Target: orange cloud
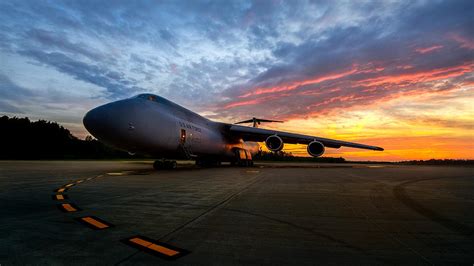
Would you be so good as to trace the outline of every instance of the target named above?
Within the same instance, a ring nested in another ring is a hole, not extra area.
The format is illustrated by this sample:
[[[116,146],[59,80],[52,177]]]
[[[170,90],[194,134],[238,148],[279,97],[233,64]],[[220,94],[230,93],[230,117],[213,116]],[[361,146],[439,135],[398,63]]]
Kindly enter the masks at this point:
[[[319,102],[312,104],[308,104],[307,110],[320,106],[327,106],[332,103],[354,102],[366,99],[371,100],[378,97],[379,98],[390,99],[411,93],[418,94],[426,93],[430,90],[422,89],[420,86],[427,82],[438,81],[461,76],[474,71],[474,63],[468,63],[461,65],[422,71],[409,71],[409,73],[393,74],[374,77],[356,80],[358,76],[353,76],[353,80],[348,80],[347,88],[341,89],[340,85],[330,84],[329,88],[321,87],[325,90],[311,90],[298,92],[299,95],[308,96],[323,95]],[[291,96],[290,92],[304,85],[317,84],[327,81],[335,81],[356,74],[369,73],[374,74],[385,70],[385,68],[378,66],[376,67],[369,64],[364,67],[355,67],[349,71],[341,72],[302,81],[296,81],[286,85],[281,85],[268,88],[257,88],[255,91],[239,96],[239,98],[245,98],[252,96],[257,98],[250,100],[236,100],[223,106],[223,109],[260,104],[266,102],[279,99],[287,96]],[[404,88],[408,85],[417,85],[417,89],[409,91],[405,90],[395,90]],[[350,90],[350,87],[362,86],[367,88],[362,90]],[[394,90],[391,94],[376,93],[388,89]],[[398,87],[386,87],[383,85],[398,85]],[[271,94],[263,97],[262,96],[266,94]],[[428,87],[433,88],[432,84]]]
[[[474,99],[472,88],[461,84],[457,84],[445,90],[421,92],[418,90],[408,91],[404,94],[390,94],[381,100],[371,102],[363,107],[345,107],[341,110],[303,119],[301,115],[292,117],[284,124],[266,125],[277,130],[288,130],[304,134],[369,144],[384,147],[385,152],[378,152],[348,148],[334,149],[327,149],[325,156],[338,157],[343,157],[349,160],[369,160],[392,161],[423,159],[474,159],[474,120],[471,103]],[[285,145],[285,151],[290,152],[298,156],[308,156],[305,145]],[[330,99],[330,101],[352,101],[350,97],[345,99],[336,97],[337,100]]]
[[[339,79],[353,74],[357,72],[357,69],[353,68],[351,70],[339,73],[335,73],[324,76],[318,77],[313,79],[298,81],[283,85],[267,88],[258,88],[253,91],[240,96],[240,98],[245,98],[251,96],[271,93],[285,91],[293,90],[301,86],[308,85],[317,84],[325,81]]]
[[[421,71],[412,73],[404,74],[389,75],[366,79],[364,80],[360,80],[359,83],[361,85],[370,87],[389,83],[393,84],[410,83],[410,84],[426,82],[456,77],[460,76],[464,74],[472,72],[474,68],[474,63],[467,64],[458,66],[443,68],[436,69],[427,71]]]
[[[473,50],[474,48],[474,40],[470,39],[469,38],[456,33],[451,33],[450,36],[451,39],[459,43],[461,48],[465,48],[471,50]]]
[[[256,99],[240,101],[235,102],[224,105],[223,109],[228,109],[236,107],[243,106],[254,105],[259,104],[263,102],[281,97],[281,96],[269,95],[268,96],[256,98]]]
[[[361,65],[354,65],[352,69],[300,81],[286,83],[272,87],[260,88],[245,94],[224,106],[226,110],[235,107],[248,107],[230,111],[234,113],[260,112],[272,115],[276,118],[287,121],[284,125],[265,125],[274,129],[349,141],[384,147],[385,152],[379,152],[347,148],[335,149],[327,149],[326,156],[341,157],[351,160],[369,160],[392,161],[428,159],[474,159],[474,118],[472,114],[473,90],[471,76],[474,71],[474,62],[468,62],[453,66],[418,70],[416,66],[400,62],[395,65],[383,67],[380,62]],[[308,156],[305,145],[285,145],[285,150],[299,156]],[[442,48],[436,47],[427,47],[417,53],[428,53]],[[300,86],[318,85],[312,88]]]
[[[418,48],[415,50],[417,53],[424,54],[432,52],[440,49],[444,47],[445,46],[440,45],[436,45],[434,46],[423,48]]]
[[[255,99],[253,100],[243,101],[231,103],[224,106],[224,109],[234,108],[235,107],[248,105],[252,105],[260,103],[262,101],[259,99]]]

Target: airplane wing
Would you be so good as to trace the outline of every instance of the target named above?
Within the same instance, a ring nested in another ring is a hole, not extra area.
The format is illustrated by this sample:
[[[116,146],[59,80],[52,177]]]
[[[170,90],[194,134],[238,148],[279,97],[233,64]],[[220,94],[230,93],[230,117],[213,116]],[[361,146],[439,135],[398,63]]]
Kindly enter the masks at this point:
[[[348,147],[381,151],[385,150],[380,147],[350,142],[336,140],[312,136],[280,131],[251,127],[242,126],[233,124],[227,124],[230,133],[235,136],[239,136],[245,141],[250,141],[261,142],[265,141],[268,137],[272,135],[276,135],[282,139],[284,143],[295,144],[308,144],[313,141],[321,142],[324,146],[332,148],[340,148],[341,146]]]

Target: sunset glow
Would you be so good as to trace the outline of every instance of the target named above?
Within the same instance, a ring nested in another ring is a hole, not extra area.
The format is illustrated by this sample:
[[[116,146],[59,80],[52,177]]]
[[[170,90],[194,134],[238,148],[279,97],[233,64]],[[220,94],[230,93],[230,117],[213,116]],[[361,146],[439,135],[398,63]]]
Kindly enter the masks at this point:
[[[326,2],[298,1],[278,1],[212,1],[195,5],[190,2],[160,2],[140,5],[132,2],[83,4],[72,2],[47,3],[42,1],[1,3],[0,60],[0,114],[58,121],[82,139],[88,134],[82,125],[83,114],[94,106],[146,92],[158,94],[213,120],[231,123],[255,117],[282,120],[284,124],[261,124],[265,127],[323,137],[364,143],[385,148],[384,153],[350,149],[327,149],[327,156],[341,156],[347,159],[393,161],[419,159],[474,159],[474,62],[473,1]],[[307,156],[305,145],[286,145],[286,150],[300,156]]]

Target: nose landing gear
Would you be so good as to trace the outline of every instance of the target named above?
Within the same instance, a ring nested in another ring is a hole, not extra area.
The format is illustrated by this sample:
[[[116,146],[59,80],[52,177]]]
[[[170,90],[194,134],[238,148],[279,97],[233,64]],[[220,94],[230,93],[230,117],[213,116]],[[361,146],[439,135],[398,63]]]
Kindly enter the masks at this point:
[[[155,170],[172,169],[176,169],[177,167],[177,163],[176,161],[172,161],[166,160],[162,159],[164,160],[157,160],[153,163],[153,167]]]

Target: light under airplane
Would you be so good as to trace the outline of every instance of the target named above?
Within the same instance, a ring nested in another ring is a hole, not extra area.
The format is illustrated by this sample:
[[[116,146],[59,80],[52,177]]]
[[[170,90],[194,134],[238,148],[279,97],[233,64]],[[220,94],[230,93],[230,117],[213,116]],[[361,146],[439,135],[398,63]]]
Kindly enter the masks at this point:
[[[220,162],[228,162],[243,166],[249,166],[253,165],[252,157],[259,151],[259,142],[264,142],[268,150],[275,152],[282,150],[285,143],[292,144],[306,144],[308,154],[314,157],[320,157],[325,151],[325,147],[334,148],[347,147],[383,151],[383,148],[367,145],[312,136],[259,128],[256,126],[262,122],[282,122],[255,118],[234,124],[223,123],[212,121],[197,114],[162,97],[151,94],[140,94],[134,97],[109,103],[90,110],[83,119],[84,126],[95,137],[105,143],[132,154],[137,153],[150,155],[164,159],[155,161],[154,169],[177,168],[177,162],[169,159],[190,159],[195,160],[197,165],[207,166],[220,164]],[[253,121],[253,127],[236,125]]]

